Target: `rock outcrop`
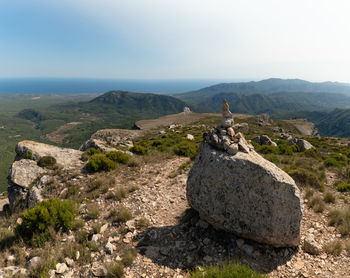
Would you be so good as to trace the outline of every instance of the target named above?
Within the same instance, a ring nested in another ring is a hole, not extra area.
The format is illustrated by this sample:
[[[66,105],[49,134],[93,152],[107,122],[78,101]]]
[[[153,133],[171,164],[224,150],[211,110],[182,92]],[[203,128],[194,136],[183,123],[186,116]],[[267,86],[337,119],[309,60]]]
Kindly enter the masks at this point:
[[[277,143],[276,143],[270,139],[267,135],[260,135],[262,136],[257,136],[251,139],[253,141],[261,145],[264,145],[277,146]]]
[[[294,145],[294,144],[298,146],[299,147],[302,152],[303,150],[303,152],[312,148],[313,148],[313,145],[307,141],[303,139],[291,138],[290,138],[288,142],[289,145]]]
[[[112,151],[118,149],[115,147],[126,147],[128,148],[133,146],[132,140],[137,137],[143,132],[139,130],[133,130],[111,129],[106,129],[104,130],[100,130],[93,134],[90,139],[83,144],[80,148],[81,151],[85,151],[89,148],[95,148],[99,149],[103,152]]]
[[[16,149],[16,159],[10,169],[8,179],[8,196],[10,208],[13,211],[17,211],[25,208],[34,206],[37,202],[42,200],[41,192],[47,185],[51,183],[49,176],[44,174],[49,174],[52,170],[40,167],[36,164],[43,156],[51,156],[55,158],[57,163],[57,167],[61,168],[64,171],[73,171],[82,169],[85,163],[80,159],[83,152],[74,149],[62,148],[45,144],[32,141],[22,141],[17,144]],[[32,159],[21,159],[30,152]]]
[[[190,206],[199,212],[201,218],[212,224],[216,228],[225,230],[246,238],[278,247],[287,246],[298,246],[300,239],[300,230],[303,208],[302,200],[299,190],[291,177],[275,165],[265,159],[254,151],[252,146],[246,141],[241,133],[232,135],[231,128],[220,127],[205,136],[187,180],[187,198]]]

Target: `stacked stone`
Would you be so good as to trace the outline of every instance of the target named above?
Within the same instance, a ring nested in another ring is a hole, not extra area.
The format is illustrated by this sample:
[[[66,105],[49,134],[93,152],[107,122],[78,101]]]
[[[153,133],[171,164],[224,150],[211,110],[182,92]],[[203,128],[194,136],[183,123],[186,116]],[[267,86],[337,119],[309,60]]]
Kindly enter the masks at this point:
[[[240,125],[234,125],[234,121],[232,113],[229,111],[229,107],[225,99],[223,102],[223,110],[221,122],[221,126],[216,128],[211,132],[209,134],[205,134],[204,137],[205,141],[215,148],[221,150],[226,150],[229,154],[234,155],[239,151],[243,152],[248,153],[255,148],[246,140],[241,132],[236,132],[240,129]]]

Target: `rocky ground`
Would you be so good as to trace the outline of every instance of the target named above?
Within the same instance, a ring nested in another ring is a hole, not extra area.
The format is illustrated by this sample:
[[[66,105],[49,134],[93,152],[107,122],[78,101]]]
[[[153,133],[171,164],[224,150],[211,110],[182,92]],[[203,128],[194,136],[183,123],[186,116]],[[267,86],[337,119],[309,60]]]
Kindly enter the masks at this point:
[[[46,254],[44,249],[51,253],[57,253],[57,263],[49,273],[49,277],[104,277],[107,272],[107,266],[114,262],[122,261],[126,251],[136,249],[136,257],[124,267],[124,277],[131,278],[144,277],[188,277],[191,269],[204,265],[220,263],[229,260],[238,260],[271,277],[350,277],[350,252],[344,249],[339,256],[325,253],[321,247],[326,243],[340,239],[344,242],[350,237],[342,237],[336,228],[328,225],[328,213],[331,209],[345,207],[350,197],[327,187],[337,198],[336,204],[328,204],[323,213],[317,213],[308,206],[309,202],[306,198],[301,228],[301,245],[296,248],[276,248],[232,235],[222,231],[215,230],[211,225],[200,219],[196,211],[190,208],[186,196],[186,184],[188,173],[192,163],[190,159],[165,153],[159,153],[155,155],[141,156],[134,158],[139,162],[139,167],[129,167],[122,165],[112,172],[92,175],[80,170],[82,165],[68,173],[56,171],[52,175],[57,196],[82,200],[79,212],[83,224],[80,230],[65,234],[59,234],[52,245],[46,246],[40,252],[21,244],[18,252],[5,251],[0,254],[4,259],[0,264],[0,277],[14,277],[16,272],[19,278],[19,273],[26,273],[37,257],[43,258]],[[90,235],[86,243],[90,248],[91,259],[82,260],[83,252],[77,253],[76,244],[79,240],[79,231],[87,231]],[[114,223],[112,213],[122,207],[126,208],[131,212],[132,218],[124,223]],[[327,186],[332,185],[337,179],[337,173],[326,170]],[[92,189],[91,184],[97,180],[103,180],[101,188]],[[121,188],[129,193],[122,197],[116,197]],[[70,254],[61,250],[70,246],[74,249]],[[305,237],[311,246],[304,248]],[[90,214],[94,208],[98,211],[94,217]],[[7,201],[0,200],[0,206]],[[15,215],[14,223],[19,221]]]

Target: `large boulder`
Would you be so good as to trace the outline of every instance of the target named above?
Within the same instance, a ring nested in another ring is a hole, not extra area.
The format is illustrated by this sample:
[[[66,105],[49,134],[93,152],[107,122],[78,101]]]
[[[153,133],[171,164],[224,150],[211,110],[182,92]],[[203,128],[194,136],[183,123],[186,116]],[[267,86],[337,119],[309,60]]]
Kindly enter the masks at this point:
[[[20,160],[29,150],[32,154],[33,160],[38,161],[44,156],[51,156],[55,158],[58,164],[65,168],[75,168],[80,167],[84,164],[81,160],[82,153],[81,151],[68,148],[63,148],[50,145],[28,140],[19,142],[16,146],[16,160]]]
[[[240,151],[232,155],[222,148],[217,148],[219,144],[207,141],[214,136],[216,140],[217,134],[208,134],[202,142],[197,156],[188,177],[187,186],[187,198],[190,206],[199,212],[201,218],[212,224],[216,228],[225,230],[239,236],[278,247],[287,246],[298,246],[300,238],[300,227],[303,209],[303,205],[299,190],[291,177],[275,165],[265,159],[249,147],[246,152]]]
[[[49,175],[52,170],[40,167],[36,164],[43,156],[51,156],[55,158],[58,165],[67,173],[81,170],[85,164],[81,159],[82,152],[74,149],[62,148],[32,141],[22,141],[17,144],[16,149],[16,156],[15,160],[11,166],[8,177],[8,196],[10,208],[13,211],[19,211],[26,208],[35,206],[36,202],[43,200],[42,192],[51,182]],[[31,153],[31,159],[23,159],[23,157],[30,157],[29,152]]]

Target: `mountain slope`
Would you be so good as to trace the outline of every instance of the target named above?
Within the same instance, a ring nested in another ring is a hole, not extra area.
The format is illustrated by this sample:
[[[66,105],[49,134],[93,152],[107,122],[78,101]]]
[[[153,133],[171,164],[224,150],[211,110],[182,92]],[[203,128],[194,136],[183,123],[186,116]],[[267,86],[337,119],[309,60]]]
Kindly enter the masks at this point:
[[[340,94],[312,93],[275,93],[267,95],[259,94],[226,93],[218,93],[213,96],[205,98],[195,106],[197,111],[202,112],[221,112],[221,103],[223,99],[227,100],[230,106],[231,111],[237,113],[248,113],[253,114],[266,113],[270,113],[272,116],[289,112],[304,111],[320,111],[327,110],[338,107],[350,107],[350,98]]]
[[[176,95],[180,99],[187,102],[195,104],[205,97],[209,97],[219,93],[232,93],[255,94],[269,94],[281,92],[293,92],[336,93],[340,93],[350,95],[350,84],[335,82],[327,82],[315,83],[297,79],[287,79],[269,78],[271,79],[262,80],[257,82],[253,81],[249,82],[231,83],[223,83],[204,88],[198,90]]]
[[[28,120],[36,125],[37,129],[41,130],[44,137],[50,133],[56,131],[65,124],[74,122],[79,124],[69,130],[63,130],[65,137],[62,145],[72,147],[78,147],[81,141],[85,140],[93,133],[99,129],[110,128],[132,128],[137,120],[156,118],[165,115],[182,112],[184,107],[187,106],[184,102],[171,96],[151,94],[136,93],[123,91],[110,91],[87,102],[71,103],[54,105],[45,109],[30,109],[24,110],[18,113],[18,117]]]

